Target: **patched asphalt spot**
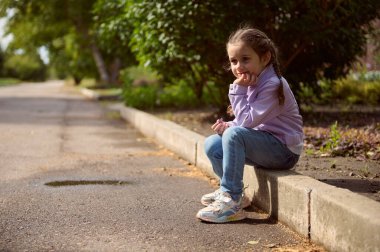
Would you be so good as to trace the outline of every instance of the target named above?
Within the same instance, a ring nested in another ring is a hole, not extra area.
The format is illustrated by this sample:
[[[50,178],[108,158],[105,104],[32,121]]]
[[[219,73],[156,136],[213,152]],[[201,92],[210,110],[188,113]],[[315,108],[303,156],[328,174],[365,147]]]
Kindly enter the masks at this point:
[[[115,180],[63,180],[61,181],[54,181],[45,183],[44,185],[51,187],[55,187],[74,186],[93,185],[106,185],[119,186],[123,186],[131,184],[131,183],[127,181]]]

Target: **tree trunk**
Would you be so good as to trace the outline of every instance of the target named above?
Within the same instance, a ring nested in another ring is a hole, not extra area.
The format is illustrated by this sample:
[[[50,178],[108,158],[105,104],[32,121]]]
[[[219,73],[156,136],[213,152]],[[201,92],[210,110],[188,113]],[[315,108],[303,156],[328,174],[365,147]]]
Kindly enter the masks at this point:
[[[74,78],[74,82],[75,86],[79,85],[82,79],[81,77],[74,75],[73,78]]]
[[[110,83],[110,77],[107,71],[106,65],[104,61],[103,57],[96,43],[94,38],[89,34],[88,22],[84,21],[81,15],[73,17],[73,23],[77,31],[81,34],[84,39],[85,42],[84,42],[86,46],[90,46],[91,51],[101,79],[102,85],[106,85]]]
[[[95,43],[91,43],[91,50],[97,67],[99,72],[102,84],[108,84],[112,81],[110,81],[110,77],[107,71],[106,65],[99,49]]]
[[[115,57],[111,65],[110,66],[109,73],[110,71],[110,83],[112,84],[116,84],[118,81],[119,74],[121,66],[121,62],[120,58],[116,57]]]

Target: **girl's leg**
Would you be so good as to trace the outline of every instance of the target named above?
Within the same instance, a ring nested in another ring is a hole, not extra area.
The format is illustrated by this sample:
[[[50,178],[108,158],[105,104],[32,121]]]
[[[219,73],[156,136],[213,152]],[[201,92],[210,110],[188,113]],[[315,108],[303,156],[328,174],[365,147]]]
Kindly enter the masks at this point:
[[[223,176],[221,182],[221,187],[222,191],[228,192],[235,201],[239,200],[243,189],[243,178],[244,166],[246,162],[262,168],[273,169],[289,169],[293,167],[298,160],[298,155],[294,154],[283,144],[275,137],[269,133],[248,128],[240,127],[230,127],[223,133],[222,142],[224,156],[223,163]]]
[[[222,138],[220,135],[216,134],[210,136],[206,138],[204,146],[206,155],[207,155],[212,165],[214,171],[220,179],[221,178],[223,177],[223,168],[222,163],[223,159]]]

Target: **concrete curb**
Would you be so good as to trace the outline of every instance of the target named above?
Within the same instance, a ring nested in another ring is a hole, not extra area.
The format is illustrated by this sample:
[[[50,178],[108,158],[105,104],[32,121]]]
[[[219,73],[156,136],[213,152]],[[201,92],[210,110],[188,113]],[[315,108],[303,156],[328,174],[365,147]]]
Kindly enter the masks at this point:
[[[321,244],[330,251],[380,251],[380,204],[363,196],[354,193],[346,189],[337,188],[291,171],[269,171],[256,169],[248,164],[245,168],[244,183],[249,185],[246,191],[247,195],[253,199],[253,203],[269,213],[299,233],[317,243]],[[155,139],[160,143],[181,156],[212,176],[216,177],[206,156],[203,152],[203,145],[205,137],[169,121],[160,119],[150,114],[118,104],[112,108],[120,111],[121,116],[144,134]]]
[[[80,91],[83,95],[91,99],[95,100],[99,100],[100,96],[98,93],[92,90],[85,88],[81,88]]]
[[[119,95],[101,95],[97,92],[93,90],[86,88],[81,88],[80,91],[83,95],[93,100],[115,100],[119,98],[121,96]]]

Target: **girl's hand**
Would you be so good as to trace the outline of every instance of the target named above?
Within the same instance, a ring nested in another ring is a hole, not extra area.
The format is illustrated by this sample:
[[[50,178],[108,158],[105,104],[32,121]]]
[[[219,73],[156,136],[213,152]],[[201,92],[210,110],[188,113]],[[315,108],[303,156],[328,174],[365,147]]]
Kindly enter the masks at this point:
[[[257,77],[254,74],[250,73],[247,72],[240,75],[234,82],[234,84],[240,85],[243,86],[251,86],[256,84]]]
[[[216,133],[221,135],[229,126],[229,124],[228,123],[223,121],[223,119],[218,119],[215,124],[211,127]]]

